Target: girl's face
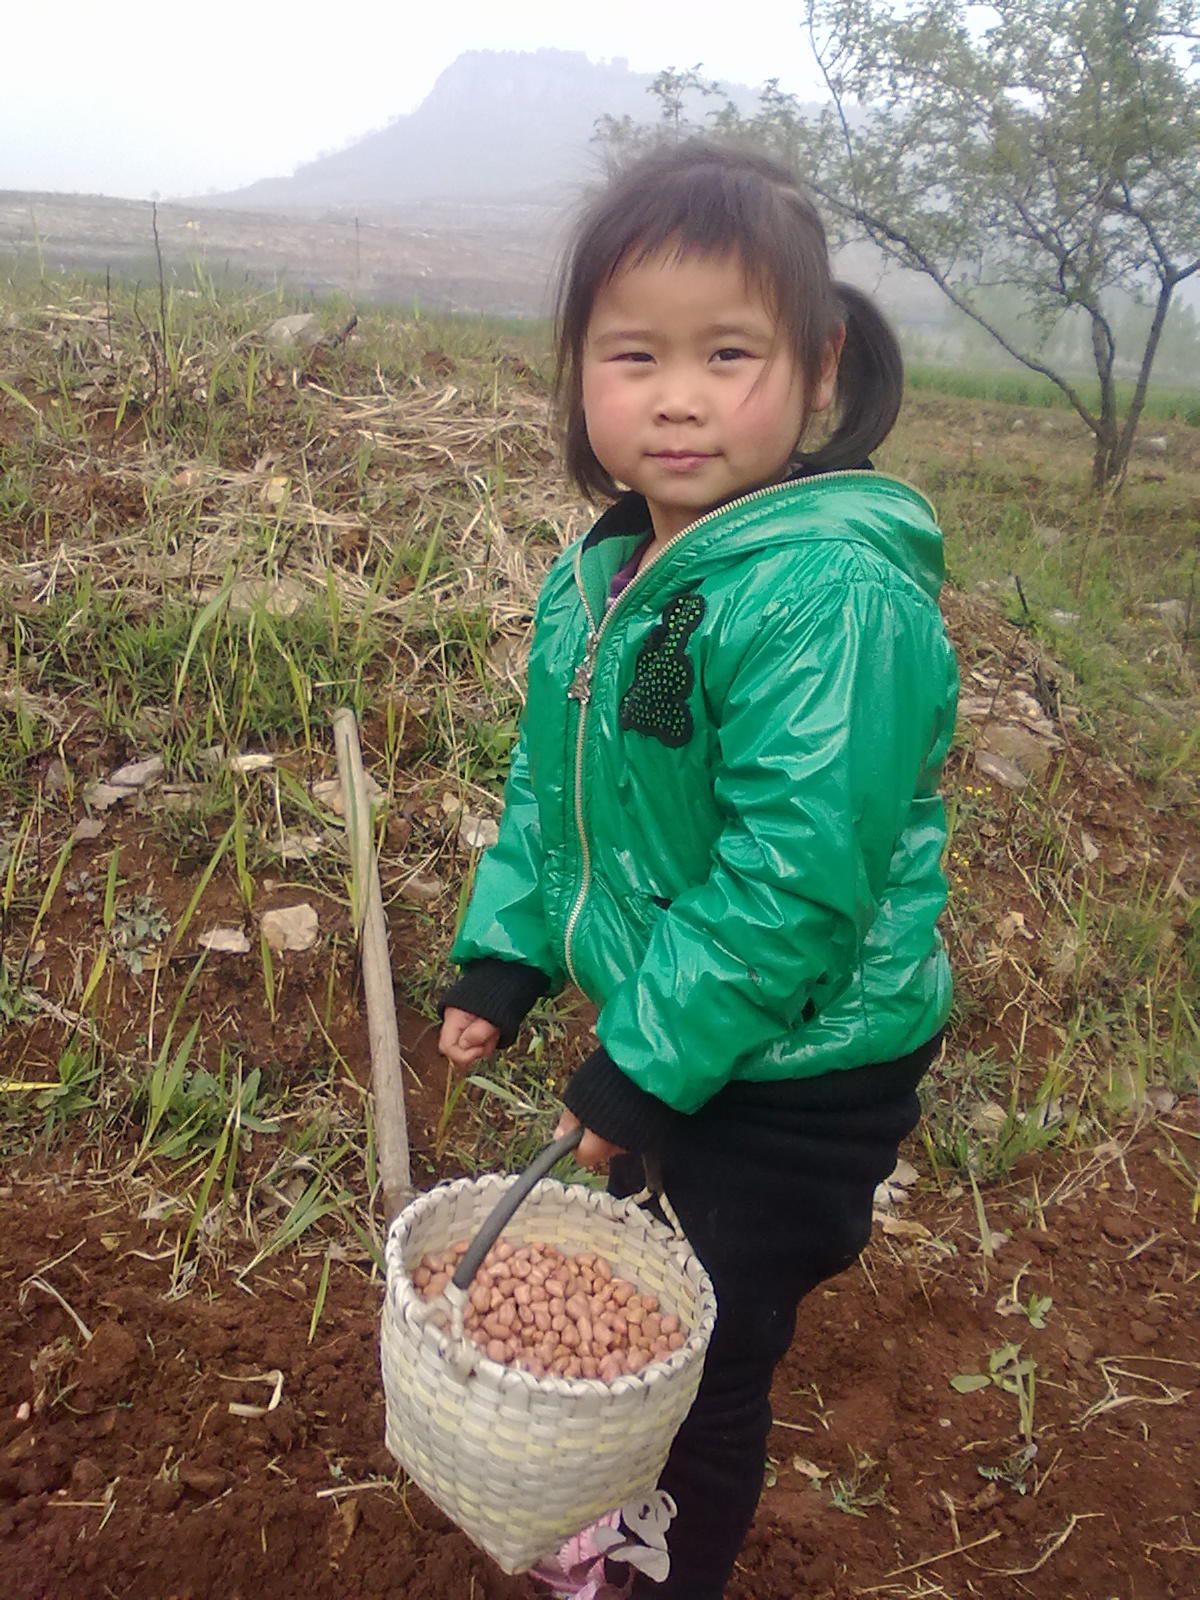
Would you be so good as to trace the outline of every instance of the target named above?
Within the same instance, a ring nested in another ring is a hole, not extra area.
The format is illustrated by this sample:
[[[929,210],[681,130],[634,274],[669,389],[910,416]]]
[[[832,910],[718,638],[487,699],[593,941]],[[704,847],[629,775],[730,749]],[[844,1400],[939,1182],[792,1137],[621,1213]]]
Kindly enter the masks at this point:
[[[582,364],[582,400],[589,441],[598,460],[614,479],[643,494],[648,501],[657,543],[663,543],[713,507],[782,479],[807,415],[828,408],[834,393],[840,340],[831,342],[815,385],[808,393],[787,339],[768,303],[748,280],[738,257],[659,256],[619,271],[597,294],[588,327]]]

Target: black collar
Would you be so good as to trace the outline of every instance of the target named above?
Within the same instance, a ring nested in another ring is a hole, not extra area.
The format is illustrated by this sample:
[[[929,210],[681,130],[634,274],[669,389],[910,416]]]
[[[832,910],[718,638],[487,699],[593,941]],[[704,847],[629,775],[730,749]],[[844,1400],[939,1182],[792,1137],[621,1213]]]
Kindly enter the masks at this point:
[[[604,511],[586,536],[583,547],[585,551],[607,538],[645,533],[650,525],[650,515],[645,497],[634,491],[626,491]],[[784,482],[795,482],[816,475],[824,469],[812,468],[801,462],[792,465]],[[871,459],[866,459],[851,470],[874,471]]]

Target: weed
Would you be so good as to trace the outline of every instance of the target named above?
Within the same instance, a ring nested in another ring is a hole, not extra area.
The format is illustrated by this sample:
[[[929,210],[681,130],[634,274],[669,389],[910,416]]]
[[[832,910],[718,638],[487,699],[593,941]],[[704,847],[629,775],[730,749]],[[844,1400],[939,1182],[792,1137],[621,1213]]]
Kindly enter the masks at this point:
[[[989,1356],[987,1372],[957,1374],[948,1381],[957,1393],[968,1394],[993,1385],[1016,1397],[1019,1419],[1020,1436],[1029,1444],[1033,1444],[1037,1362],[1033,1358],[1022,1357],[1020,1344],[1007,1344],[992,1351]]]
[[[118,959],[135,977],[143,972],[147,959],[165,940],[171,928],[170,920],[160,906],[149,895],[136,895],[130,902],[117,906],[109,928],[109,936]],[[112,860],[117,860],[115,851]]]
[[[871,1507],[887,1505],[888,1474],[870,1454],[854,1451],[854,1467],[850,1473],[833,1478],[827,1485],[831,1502],[835,1509],[847,1515],[865,1519]]]
[[[977,1467],[978,1475],[987,1481],[1000,1483],[1023,1496],[1029,1491],[1028,1474],[1036,1459],[1038,1446],[1031,1442],[995,1465],[981,1465]]]
[[[102,1068],[98,1050],[92,1045],[69,1043],[62,1052],[57,1063],[57,1084],[38,1094],[35,1104],[42,1111],[44,1135],[48,1142],[72,1120],[95,1110],[100,1102],[94,1090],[100,1080]]]
[[[10,970],[0,952],[0,1027],[7,1027],[24,1019],[32,1013],[32,1005],[28,992],[19,981],[17,975]]]

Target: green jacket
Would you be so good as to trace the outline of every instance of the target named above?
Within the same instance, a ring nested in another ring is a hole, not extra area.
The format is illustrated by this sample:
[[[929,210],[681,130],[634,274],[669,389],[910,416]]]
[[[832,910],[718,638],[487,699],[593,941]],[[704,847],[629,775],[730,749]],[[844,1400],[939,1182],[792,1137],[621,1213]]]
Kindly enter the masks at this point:
[[[462,965],[513,963],[545,975],[540,987],[558,990],[570,976],[598,1008],[597,1034],[607,1056],[636,1088],[682,1113],[695,1111],[730,1079],[793,1079],[890,1060],[924,1044],[946,1020],[952,992],[948,963],[936,926],[947,892],[940,863],[947,832],[938,783],[955,724],[957,671],[936,602],[943,575],[942,541],[930,505],[907,484],[864,470],[802,479],[747,496],[691,524],[605,610],[610,581],[650,531],[644,503],[628,495],[554,563],[539,597],[521,739],[513,760],[498,842],[482,859],[452,958]]]

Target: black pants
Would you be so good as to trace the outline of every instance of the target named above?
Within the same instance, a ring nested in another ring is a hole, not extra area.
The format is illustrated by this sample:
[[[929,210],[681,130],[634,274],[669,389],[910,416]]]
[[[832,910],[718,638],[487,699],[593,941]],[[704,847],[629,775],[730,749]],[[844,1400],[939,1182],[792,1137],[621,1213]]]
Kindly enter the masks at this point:
[[[686,1121],[660,1155],[663,1188],[715,1288],[719,1312],[698,1395],[673,1444],[660,1484],[675,1500],[679,1513],[667,1536],[672,1572],[661,1586],[638,1575],[634,1600],[721,1600],[761,1494],[771,1416],[769,1394],[774,1368],[790,1346],[799,1302],[810,1290],[854,1263],[870,1237],[873,1191],[895,1166],[898,1145],[919,1120],[916,1084],[936,1056],[939,1039],[897,1061],[805,1080],[771,1084],[732,1083]],[[609,1188],[618,1196],[636,1192],[644,1183],[641,1158],[624,1156],[613,1162]]]

